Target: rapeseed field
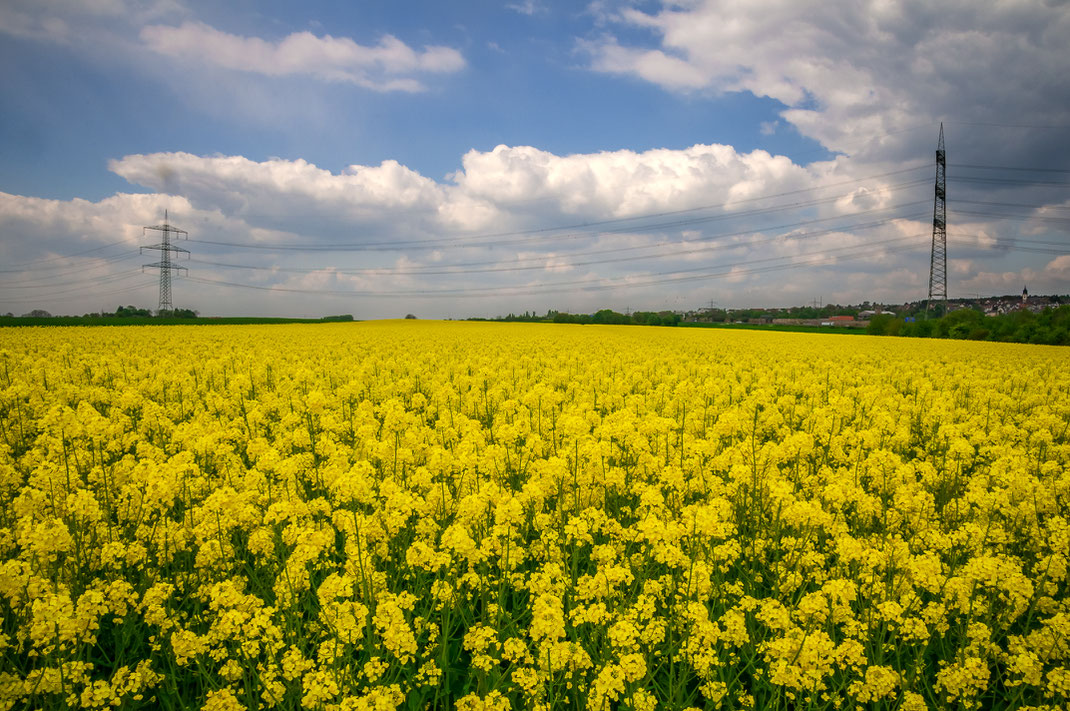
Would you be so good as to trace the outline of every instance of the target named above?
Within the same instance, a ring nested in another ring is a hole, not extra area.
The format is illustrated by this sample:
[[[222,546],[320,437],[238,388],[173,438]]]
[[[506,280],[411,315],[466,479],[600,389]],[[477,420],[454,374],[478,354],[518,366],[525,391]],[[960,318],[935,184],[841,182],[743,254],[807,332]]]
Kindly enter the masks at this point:
[[[1070,351],[1053,347],[823,335],[622,327],[406,322],[326,325],[4,329],[0,335],[0,709],[486,709],[893,709],[1066,708],[1070,701],[1070,440]]]

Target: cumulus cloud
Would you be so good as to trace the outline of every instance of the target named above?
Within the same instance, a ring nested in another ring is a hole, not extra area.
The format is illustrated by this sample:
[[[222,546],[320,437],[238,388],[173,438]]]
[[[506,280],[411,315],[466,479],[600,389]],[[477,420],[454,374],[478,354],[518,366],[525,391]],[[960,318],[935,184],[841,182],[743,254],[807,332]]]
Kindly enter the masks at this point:
[[[201,156],[180,152],[128,155],[109,164],[113,172],[154,194],[119,194],[102,201],[59,201],[0,194],[0,231],[16,237],[0,245],[0,259],[11,262],[27,259],[49,239],[48,254],[69,254],[123,240],[128,251],[143,243],[140,226],[159,222],[163,208],[192,235],[189,283],[182,290],[194,308],[217,313],[220,304],[256,312],[258,299],[272,299],[274,313],[305,314],[323,299],[359,299],[360,306],[330,309],[368,317],[385,315],[371,297],[388,297],[401,310],[436,317],[550,308],[588,310],[604,307],[689,308],[713,299],[725,305],[777,305],[804,301],[899,300],[924,296],[932,191],[929,169],[861,178],[841,159],[803,166],[760,150],[745,152],[715,144],[684,148],[560,155],[528,146],[504,146],[464,154],[459,171],[439,182],[393,160],[333,172],[303,160],[252,160],[242,156]],[[995,240],[989,225],[971,224],[974,254],[957,253],[952,266],[957,292],[984,292],[1007,232]],[[1046,269],[1013,269],[1000,280],[1026,279],[1039,294],[1065,284],[1066,263],[1055,260]],[[134,253],[127,261],[95,267],[141,284],[150,304],[153,284],[135,274],[143,260]],[[26,295],[0,286],[0,300]]]
[[[873,181],[864,199],[836,183],[835,166],[803,167],[763,151],[741,153],[722,145],[698,145],[679,150],[617,151],[562,156],[527,146],[503,146],[465,154],[459,171],[440,183],[394,161],[331,172],[303,160],[251,160],[241,156],[199,156],[182,152],[126,156],[111,163],[111,169],[132,183],[158,192],[148,195],[117,195],[102,201],[48,201],[9,195],[0,200],[0,229],[25,235],[26,245],[49,233],[94,248],[124,234],[130,246],[141,244],[140,226],[157,222],[164,207],[193,237],[192,279],[207,280],[196,288],[196,298],[227,302],[227,282],[281,290],[299,300],[316,289],[331,297],[410,294],[411,299],[493,297],[496,308],[529,309],[532,295],[547,307],[598,308],[609,299],[628,298],[645,308],[687,306],[665,302],[667,283],[675,300],[695,291],[703,281],[760,284],[768,272],[800,265],[829,264],[842,257],[882,265],[880,252],[864,253],[866,239],[820,220],[880,208],[881,180]],[[777,236],[762,233],[763,207],[775,207],[777,197],[829,183],[820,206],[781,204],[772,221],[817,219],[820,224]],[[337,254],[315,250],[340,243],[374,246],[376,251]],[[235,247],[234,243],[269,248],[309,248],[275,253]],[[891,235],[900,234],[895,222],[886,222]],[[383,245],[398,245],[392,252],[379,252]]]
[[[1059,285],[1065,285],[1065,271],[1059,269],[1059,264],[1052,268],[1050,263],[1040,269],[1028,268],[1000,271],[978,271],[960,282],[960,287],[965,292],[987,295],[1008,295],[1019,294],[1027,285],[1031,293],[1060,293]]]
[[[1053,276],[1062,280],[1066,283],[1070,282],[1070,255],[1061,255],[1051,260],[1045,267],[1045,271]]]
[[[685,90],[696,89],[709,85],[709,78],[702,70],[681,57],[673,56],[657,49],[645,50],[620,46],[614,38],[608,37],[595,42],[581,42],[581,47],[588,50],[593,56],[593,68],[602,72],[626,74],[634,74],[638,77],[674,90]]]
[[[167,152],[127,155],[111,162],[110,170],[153,194],[119,194],[100,201],[56,201],[0,193],[0,263],[9,270],[0,282],[0,302],[19,303],[46,292],[58,304],[34,304],[59,312],[136,286],[152,304],[153,274],[140,274],[142,225],[158,223],[165,208],[192,236],[191,283],[175,290],[205,312],[251,313],[274,294],[247,287],[283,290],[268,312],[322,315],[324,297],[339,300],[331,312],[387,316],[369,297],[390,295],[398,315],[454,316],[528,309],[688,308],[714,300],[725,306],[917,298],[924,296],[932,212],[932,152],[939,120],[948,121],[951,293],[1019,291],[1025,281],[1035,293],[1064,291],[1070,264],[1054,232],[1065,224],[1065,187],[1037,185],[1017,169],[999,186],[992,172],[958,164],[1065,167],[1070,149],[1049,127],[1070,123],[1068,5],[1031,0],[997,3],[951,0],[938,7],[921,0],[843,0],[817,4],[778,0],[747,3],[711,0],[635,4],[605,0],[588,6],[596,28],[577,42],[590,70],[654,84],[698,102],[726,92],[747,92],[781,102],[780,117],[753,127],[760,136],[798,131],[838,154],[807,165],[762,151],[706,143],[680,149],[622,150],[562,155],[535,146],[507,145],[462,154],[458,171],[439,181],[393,159],[333,171],[304,160]],[[466,66],[460,51],[442,46],[415,47],[390,34],[364,45],[351,38],[302,31],[271,38],[233,34],[196,20],[179,2],[124,0],[0,3],[0,33],[49,41],[104,47],[111,58],[174,85],[194,105],[214,105],[230,121],[300,112],[302,131],[309,117],[331,114],[327,103],[312,103],[344,83],[380,91],[415,91]],[[511,9],[534,14],[543,5],[517,0]],[[327,251],[340,243],[353,251]]]
[[[1070,123],[1070,88],[1062,78],[1070,74],[1070,53],[1065,52],[1065,37],[1070,35],[1070,5],[1033,0],[1011,3],[981,3],[959,0],[936,4],[922,0],[876,0],[803,3],[792,0],[742,3],[725,0],[664,1],[658,10],[647,12],[628,6],[604,14],[608,27],[630,38],[626,42],[611,32],[580,42],[595,71],[638,77],[671,91],[748,92],[783,103],[782,119],[830,149],[862,157],[900,158],[904,140],[896,134],[919,124],[930,126],[943,119],[977,123],[994,122],[1030,123],[1056,125]],[[970,130],[978,144],[992,143],[991,132],[975,125]],[[650,33],[651,43],[635,39],[636,32]],[[1016,146],[1017,151],[1038,146]]]
[[[470,151],[463,157],[463,169],[452,177],[459,188],[472,197],[484,199],[502,207],[518,207],[551,201],[561,214],[602,218],[625,217],[645,213],[693,207],[713,202],[743,199],[755,192],[773,192],[802,186],[813,176],[783,156],[774,156],[760,150],[743,154],[726,145],[697,145],[682,150],[654,149],[643,152],[625,150],[560,156],[528,146],[512,147],[501,145],[488,152]]]
[[[0,301],[2,310],[20,314],[39,307],[54,313],[82,312],[100,309],[104,303],[114,309],[112,299],[124,298],[140,289],[142,296],[151,295],[152,277],[142,274],[140,265],[150,260],[141,260],[138,248],[142,227],[131,221],[141,218],[155,222],[165,207],[173,207],[190,214],[188,201],[157,195],[116,195],[100,201],[43,199],[0,193],[0,231],[5,237],[0,243]]]
[[[417,51],[392,35],[384,35],[375,46],[364,46],[346,37],[318,36],[306,31],[290,34],[278,41],[230,34],[200,22],[187,21],[179,26],[151,25],[141,29],[140,36],[147,47],[160,54],[203,63],[221,68],[270,76],[304,75],[327,81],[346,82],[381,91],[420,91],[426,87],[411,74],[455,73],[465,67],[465,60],[458,50],[443,46],[429,46]]]
[[[285,223],[287,229],[328,219],[350,225],[374,225],[378,229],[459,232],[477,230],[516,229],[548,224],[619,219],[728,203],[728,213],[756,197],[810,187],[837,175],[824,166],[817,172],[761,150],[741,154],[729,146],[713,144],[676,150],[658,149],[641,152],[625,150],[561,156],[528,146],[498,146],[489,151],[470,151],[462,157],[462,168],[440,183],[390,159],[377,166],[353,165],[336,174],[302,160],[272,159],[258,162],[239,156],[198,156],[183,152],[130,155],[110,163],[110,169],[132,183],[158,191],[184,195],[198,206],[222,211],[263,225]],[[855,201],[865,208],[874,207],[882,195],[879,181],[870,185],[873,195]],[[844,211],[858,210],[859,204],[844,203]]]
[[[303,160],[271,159],[259,162],[240,156],[198,156],[183,152],[142,155],[131,155],[110,162],[109,168],[130,182],[161,191],[167,190],[189,195],[193,199],[227,209],[237,214],[259,213],[269,209],[276,199],[284,197],[288,203],[312,201],[320,205],[350,211],[350,217],[359,217],[362,210],[407,209],[424,207],[435,202],[440,188],[431,180],[391,159],[378,166],[351,166],[340,174],[334,174]]]

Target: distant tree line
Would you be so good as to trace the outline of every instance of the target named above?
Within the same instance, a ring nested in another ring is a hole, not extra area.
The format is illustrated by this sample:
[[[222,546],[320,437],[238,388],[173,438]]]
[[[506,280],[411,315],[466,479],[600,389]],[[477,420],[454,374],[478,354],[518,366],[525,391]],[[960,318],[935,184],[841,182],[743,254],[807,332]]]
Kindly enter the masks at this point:
[[[125,306],[119,305],[113,313],[104,312],[100,313],[84,314],[85,318],[95,317],[110,318],[108,317],[123,318],[171,318],[188,319],[197,318],[198,314],[196,311],[189,309],[180,309],[164,310],[158,311],[154,314],[151,309],[140,308],[130,305]]]
[[[35,309],[22,315],[21,318],[38,319],[46,318],[83,319],[123,318],[125,319],[136,318],[140,319],[163,318],[192,319],[198,317],[198,312],[190,309],[177,309],[154,312],[150,309],[140,308],[130,305],[118,305],[113,313],[104,311],[85,314],[81,317],[75,316],[54,317],[50,312],[42,309]],[[9,312],[2,318],[18,318]]]
[[[899,315],[879,313],[870,317],[866,333],[873,335],[890,335],[911,337],[965,339],[1057,345],[1070,345],[1070,305],[1066,304],[1038,312],[1022,309],[995,316],[987,316],[977,308],[963,308],[950,312],[942,317],[927,315],[923,304],[919,309]],[[491,319],[471,318],[476,321],[576,323],[581,324],[621,324],[675,326],[681,323],[682,315],[669,311],[640,311],[624,314],[604,308],[592,314],[574,314],[551,310],[542,315],[530,311]],[[746,309],[727,311],[715,309],[704,311],[702,320],[716,323],[766,317],[774,314],[778,318],[814,319],[840,315],[858,315],[861,310],[868,307],[867,302],[860,307],[833,305],[768,310]]]
[[[979,310],[971,308],[958,309],[938,318],[925,318],[920,315],[909,319],[888,314],[878,314],[870,318],[867,333],[874,335],[963,339],[1057,345],[1070,345],[1070,305],[1063,305],[1056,308],[1046,308],[1038,313],[1023,309],[989,317]]]
[[[527,312],[519,315],[511,313],[506,316],[489,319],[483,318],[471,318],[467,320],[480,321],[525,322],[541,322],[587,324],[677,326],[682,318],[680,314],[669,311],[640,311],[624,314],[608,309],[603,309],[591,314],[575,314],[551,310],[547,311],[545,315],[539,315],[533,312]]]
[[[717,323],[766,318],[810,320],[826,318],[833,316],[856,316],[864,309],[869,308],[868,302],[861,306],[843,306],[836,304],[829,304],[821,307],[801,306],[785,308],[754,309],[705,309],[695,315],[694,320],[699,321]]]
[[[55,316],[42,309],[37,309],[18,317],[9,312],[0,316],[0,326],[118,326],[147,325],[197,325],[306,323],[355,322],[353,314],[332,315],[316,318],[272,317],[202,317],[197,311],[189,309],[178,309],[153,312],[152,310],[129,305],[117,307],[113,313],[105,311],[85,314],[81,316],[73,315]]]

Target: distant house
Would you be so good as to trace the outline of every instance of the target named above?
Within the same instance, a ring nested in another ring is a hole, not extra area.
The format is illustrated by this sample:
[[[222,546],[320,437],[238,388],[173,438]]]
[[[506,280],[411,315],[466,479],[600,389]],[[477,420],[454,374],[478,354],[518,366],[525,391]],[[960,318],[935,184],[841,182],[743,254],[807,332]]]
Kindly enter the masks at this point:
[[[835,316],[831,316],[827,319],[834,323],[844,323],[851,322],[855,321],[855,317],[850,315],[837,315]]]

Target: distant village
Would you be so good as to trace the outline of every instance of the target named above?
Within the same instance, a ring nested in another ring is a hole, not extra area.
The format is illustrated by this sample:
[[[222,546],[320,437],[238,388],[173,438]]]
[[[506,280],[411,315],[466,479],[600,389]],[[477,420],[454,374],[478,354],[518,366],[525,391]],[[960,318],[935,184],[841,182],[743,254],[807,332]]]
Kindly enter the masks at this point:
[[[713,306],[685,312],[681,321],[694,323],[713,322],[749,324],[792,325],[855,328],[866,328],[873,316],[882,314],[910,321],[927,314],[927,302],[923,300],[899,304],[875,304],[867,301],[857,305],[842,305],[834,304],[766,309],[720,309]],[[999,316],[1022,310],[1039,313],[1048,308],[1056,308],[1070,303],[1070,295],[1030,295],[1026,286],[1020,295],[1011,295],[948,299],[947,312],[969,309],[980,311],[986,316]]]

